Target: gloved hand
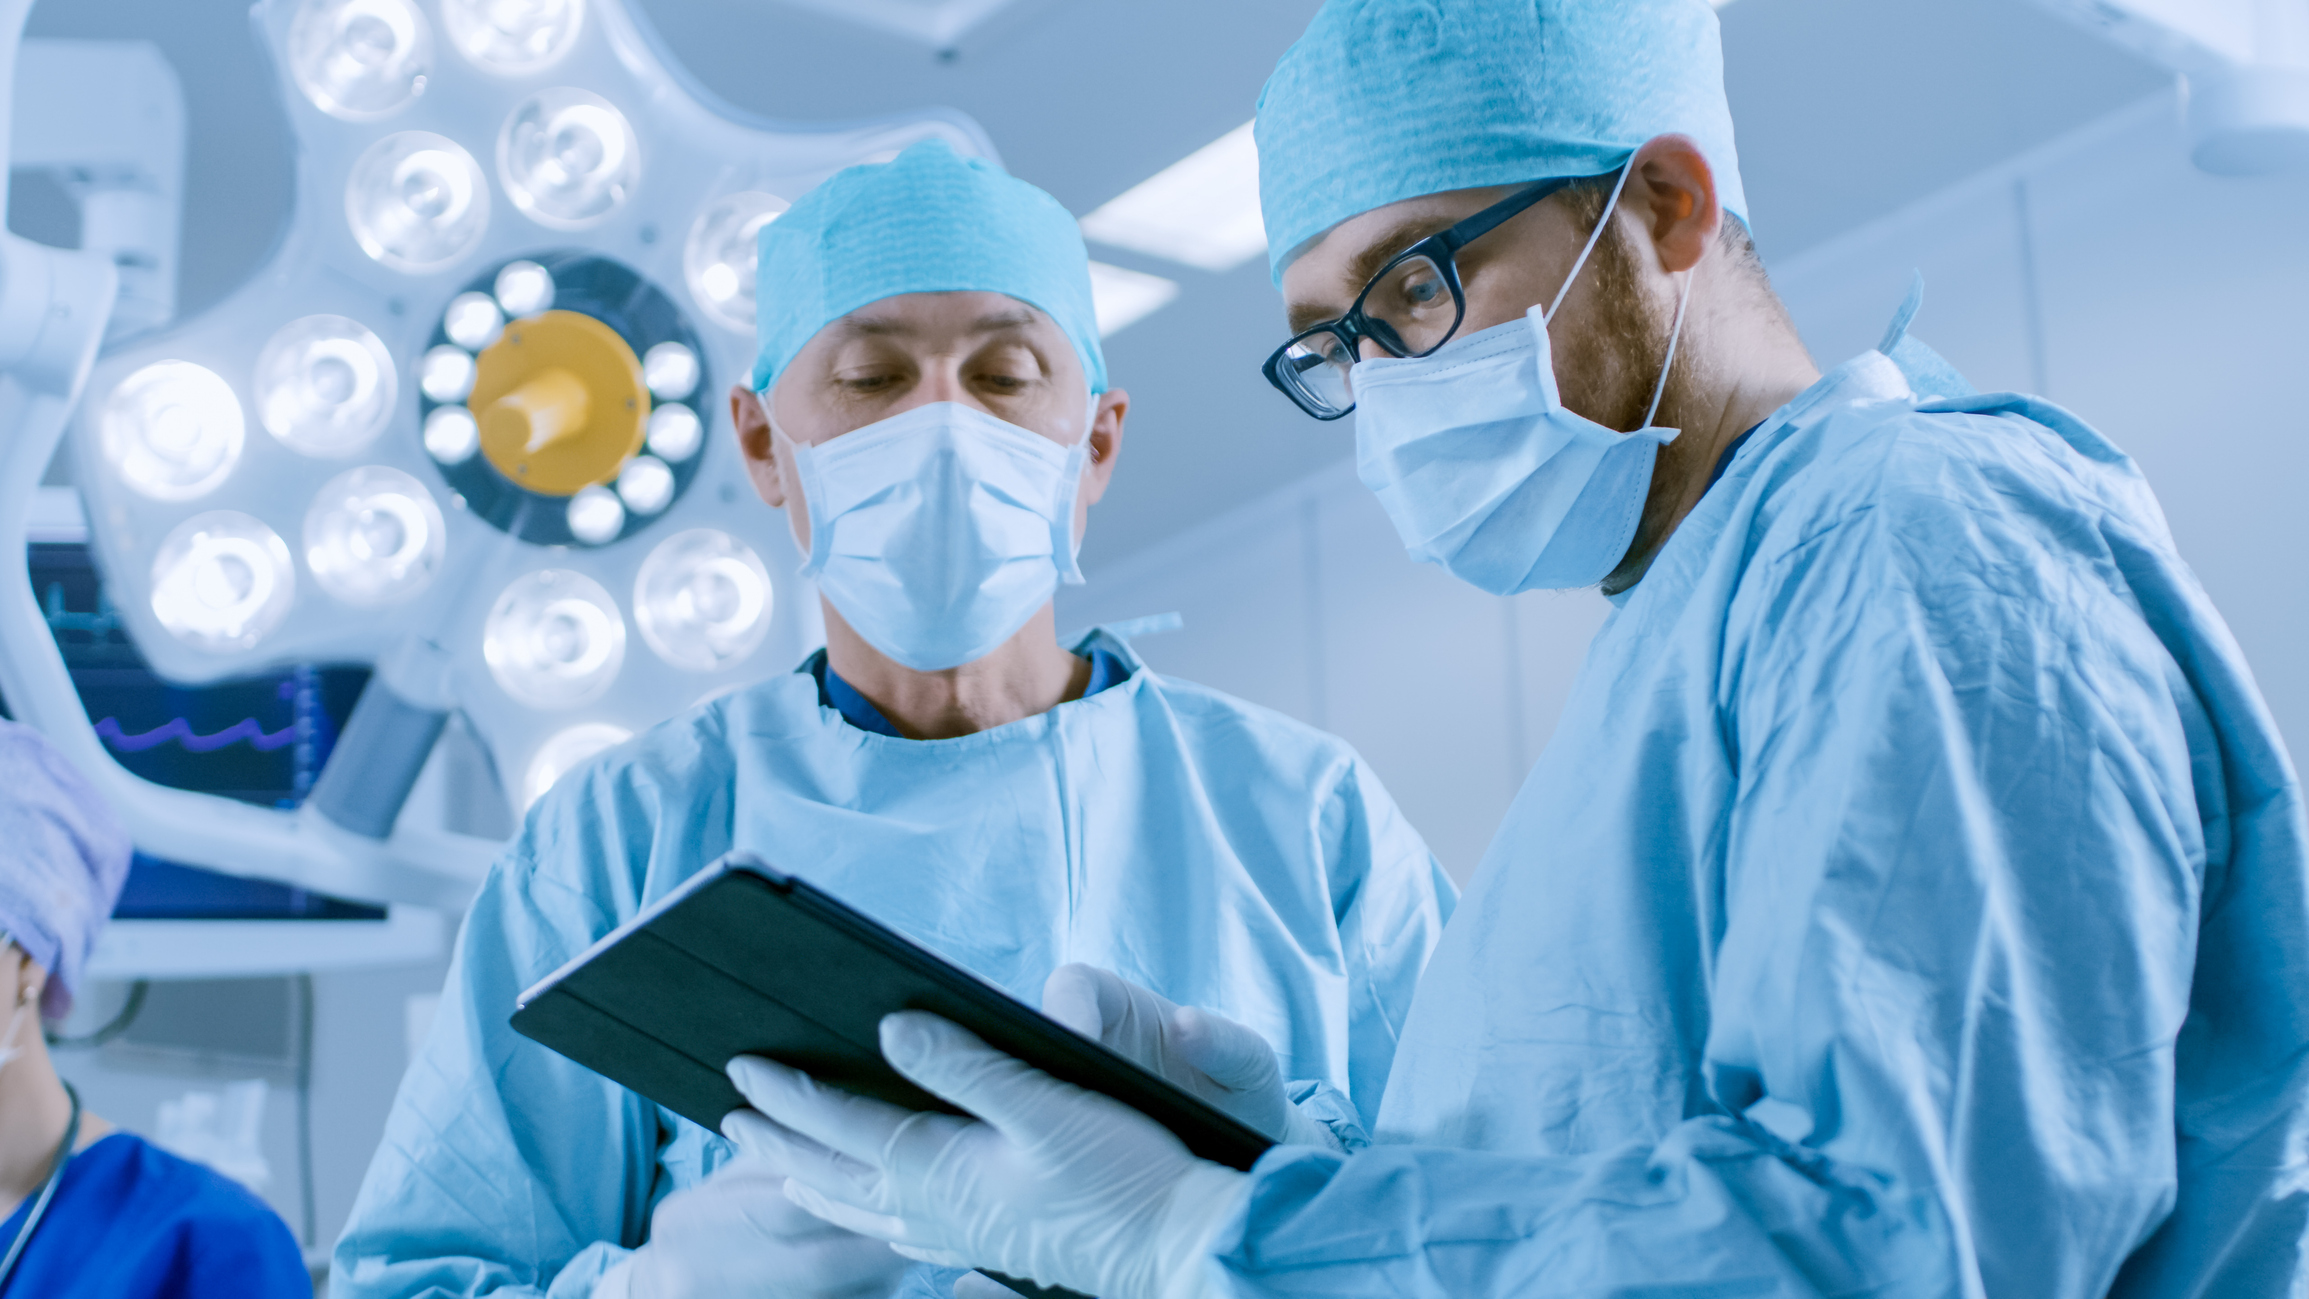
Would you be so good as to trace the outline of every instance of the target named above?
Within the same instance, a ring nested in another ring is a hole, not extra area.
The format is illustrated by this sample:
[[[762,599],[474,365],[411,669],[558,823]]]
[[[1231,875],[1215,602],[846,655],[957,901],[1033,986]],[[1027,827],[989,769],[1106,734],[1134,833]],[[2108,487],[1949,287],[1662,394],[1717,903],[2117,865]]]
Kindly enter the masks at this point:
[[[1042,1008],[1048,1016],[1130,1059],[1267,1136],[1283,1143],[1342,1149],[1329,1127],[1303,1114],[1288,1098],[1276,1053],[1261,1035],[1243,1024],[1199,1008],[1179,1006],[1108,971],[1077,963],[1058,967],[1045,983]]]
[[[840,1227],[889,1240],[900,1254],[947,1266],[985,1268],[1111,1299],[1189,1299],[1204,1292],[1209,1243],[1246,1195],[1244,1174],[1194,1157],[1166,1128],[1114,1100],[1063,1083],[993,1049],[965,1030],[926,1012],[903,1012],[881,1021],[882,1054],[900,1073],[980,1119],[906,1110],[820,1085],[802,1073],[753,1056],[731,1061],[728,1074],[754,1107],[726,1117],[723,1130],[744,1149],[773,1155],[791,1174],[788,1192],[800,1205]]]
[[[699,1184],[669,1195],[655,1208],[649,1241],[600,1279],[594,1291],[596,1299],[712,1299],[762,1296],[777,1299],[834,1299],[891,1293],[910,1264],[883,1241],[847,1232],[804,1210],[786,1192],[787,1170],[772,1160],[742,1154]]]

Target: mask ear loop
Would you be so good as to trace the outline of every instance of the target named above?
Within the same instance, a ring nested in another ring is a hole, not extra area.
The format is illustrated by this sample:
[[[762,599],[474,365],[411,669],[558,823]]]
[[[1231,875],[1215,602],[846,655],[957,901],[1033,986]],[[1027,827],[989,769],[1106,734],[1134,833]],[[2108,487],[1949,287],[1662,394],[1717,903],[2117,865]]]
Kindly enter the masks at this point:
[[[1664,395],[1665,382],[1672,368],[1697,269],[1696,265],[1684,272],[1684,281],[1665,359],[1643,422],[1638,429],[1650,429]]]
[[[1063,585],[1078,585],[1086,581],[1079,567],[1079,541],[1074,534],[1074,522],[1082,478],[1096,458],[1091,447],[1101,393],[1091,393],[1088,399],[1085,425],[1081,438],[1068,449],[1060,495],[1051,521],[1054,566]]]
[[[822,570],[830,552],[829,529],[818,516],[818,503],[824,496],[822,485],[813,489],[817,475],[816,465],[808,454],[810,450],[787,435],[777,423],[770,391],[755,394],[773,436],[773,452],[778,441],[782,441],[793,451],[790,457],[803,498],[802,506],[811,528],[810,546],[800,573],[804,578],[813,578]]]
[[[1632,169],[1632,160],[1622,167],[1602,213],[1555,298],[1551,302],[1543,320],[1550,323],[1576,281],[1579,274],[1607,227]]]

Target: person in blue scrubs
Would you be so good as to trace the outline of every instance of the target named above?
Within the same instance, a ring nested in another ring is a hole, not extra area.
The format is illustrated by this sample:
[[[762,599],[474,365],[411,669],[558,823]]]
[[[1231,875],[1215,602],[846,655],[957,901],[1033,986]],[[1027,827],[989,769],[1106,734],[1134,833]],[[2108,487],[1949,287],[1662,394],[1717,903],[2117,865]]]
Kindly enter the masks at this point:
[[[284,1222],[248,1190],[203,1166],[178,1158],[86,1111],[52,1065],[40,1025],[67,1013],[98,934],[125,880],[132,851],[126,830],[80,774],[34,730],[0,720],[0,838],[11,846],[8,866],[0,872],[0,1196],[0,1299],[80,1295],[122,1299],[285,1299],[312,1294],[301,1252]]]
[[[1268,81],[1256,121],[1264,215],[1293,333],[1267,374],[1308,415],[1354,415],[1358,466],[1414,555],[1493,593],[1599,584],[1616,607],[1594,640],[1557,731],[1512,807],[1420,985],[1368,1150],[1275,1149],[1246,1174],[1194,1160],[1143,1117],[1045,1078],[931,1016],[891,1016],[882,1041],[894,1064],[983,1123],[827,1095],[767,1061],[732,1067],[759,1113],[730,1121],[751,1146],[780,1152],[815,1211],[925,1257],[980,1265],[1118,1299],[1215,1295],[1868,1295],[2047,1299],[2292,1295],[2309,1291],[2309,865],[2300,782],[2237,645],[2181,557],[2139,467],[2075,415],[2034,396],[1977,393],[1906,330],[1915,293],[1877,349],[1818,372],[1749,242],[1713,12],[1702,0],[1330,0]]]
[[[878,1240],[829,1229],[786,1197],[784,1169],[518,1035],[506,1023],[519,993],[727,852],[744,848],[830,892],[1031,1003],[1060,970],[1087,963],[1247,1025],[1299,1104],[1268,1111],[1273,1130],[1344,1147],[1375,1117],[1402,1016],[1456,894],[1367,766],[1342,742],[1266,710],[1151,670],[1116,629],[1059,640],[1051,601],[1117,461],[1128,397],[1107,383],[1090,296],[1087,257],[1073,218],[1043,192],[936,142],[837,174],[764,229],[760,251],[760,361],[731,401],[739,445],[765,503],[783,510],[822,598],[827,644],[798,669],[704,705],[575,770],[539,800],[483,885],[465,921],[437,1021],[405,1079],[333,1264],[331,1296],[947,1295],[961,1273],[904,1259]]]

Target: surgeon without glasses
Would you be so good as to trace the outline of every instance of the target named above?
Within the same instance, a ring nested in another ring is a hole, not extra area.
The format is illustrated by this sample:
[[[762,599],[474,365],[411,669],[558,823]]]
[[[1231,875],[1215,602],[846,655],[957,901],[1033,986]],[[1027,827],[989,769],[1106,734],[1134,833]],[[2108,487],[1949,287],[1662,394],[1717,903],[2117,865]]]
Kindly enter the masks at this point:
[[[1116,463],[1129,399],[1108,383],[1094,323],[1085,250],[1072,218],[1043,192],[935,142],[835,175],[762,232],[758,363],[731,403],[740,446],[766,504],[782,510],[823,597],[828,645],[794,671],[700,707],[575,770],[539,801],[469,911],[436,1025],[407,1076],[333,1264],[332,1296],[523,1295],[626,1297],[948,1295],[962,1276],[813,1218],[787,1196],[785,1163],[666,1112],[508,1028],[517,994],[729,850],[750,849],[1088,1033],[1120,1045],[1164,1043],[1171,1077],[1278,1138],[1332,1150],[1363,1140],[1419,973],[1450,912],[1455,891],[1370,771],[1344,743],[1265,710],[1151,671],[1114,630],[1060,643],[1050,603]]]
[[[732,1067],[754,1107],[727,1122],[752,1145],[784,1150],[802,1199],[829,1222],[890,1239],[914,1257],[990,1268],[1115,1299],[1209,1296],[1984,1296],[1990,1299],[2236,1299],[2309,1293],[2309,863],[2300,784],[2234,640],[2179,555],[2141,471],[2080,418],[2036,397],[1976,393],[1896,317],[1879,348],[1819,372],[1750,244],[1713,10],[1701,0],[1329,0],[1268,81],[1256,120],[1263,216],[1291,327],[1266,372],[1293,404],[1321,420],[1353,413],[1357,464],[1412,555],[1493,594],[1598,585],[1613,601],[1563,714],[1421,980],[1368,1149],[1276,1148],[1247,1174],[1202,1161],[1126,1107],[1062,1085],[930,1015],[888,1017],[885,1055],[974,1120],[829,1095],[767,1060]]]

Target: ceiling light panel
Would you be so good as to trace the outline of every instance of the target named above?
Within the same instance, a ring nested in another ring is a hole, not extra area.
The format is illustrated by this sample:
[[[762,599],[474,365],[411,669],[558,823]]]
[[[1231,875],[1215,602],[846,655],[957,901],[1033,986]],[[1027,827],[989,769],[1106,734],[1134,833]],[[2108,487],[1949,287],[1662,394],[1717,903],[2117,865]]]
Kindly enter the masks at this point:
[[[1258,195],[1257,157],[1250,123],[1246,123],[1091,212],[1081,222],[1084,235],[1096,242],[1151,255],[1213,272],[1226,272],[1264,253],[1267,246]]]
[[[1096,322],[1101,337],[1110,336],[1165,306],[1179,295],[1179,284],[1162,277],[1130,270],[1093,260],[1089,264]]]

